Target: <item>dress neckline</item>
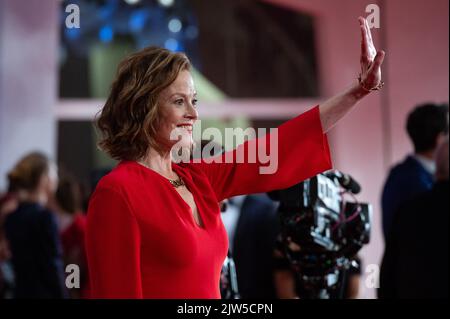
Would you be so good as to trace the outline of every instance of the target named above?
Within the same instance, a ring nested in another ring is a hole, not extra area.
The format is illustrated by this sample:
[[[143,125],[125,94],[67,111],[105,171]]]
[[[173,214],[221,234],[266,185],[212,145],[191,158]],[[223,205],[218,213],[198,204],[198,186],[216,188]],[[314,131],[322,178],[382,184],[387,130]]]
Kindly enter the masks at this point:
[[[204,217],[203,212],[200,208],[193,192],[192,191],[191,183],[191,179],[186,177],[181,167],[180,167],[175,163],[172,162],[171,165],[173,170],[178,176],[182,178],[186,185],[189,191],[192,195],[197,209],[198,214],[203,226],[198,224],[195,219],[192,209],[188,203],[184,199],[181,195],[173,186],[167,178],[156,171],[141,164],[135,161],[124,161],[121,163],[127,163],[127,162],[131,164],[139,167],[143,170],[152,174],[156,176],[160,179],[164,180],[164,182],[175,194],[183,204],[189,211],[190,219],[194,226],[196,228],[203,231],[206,231],[206,221]]]

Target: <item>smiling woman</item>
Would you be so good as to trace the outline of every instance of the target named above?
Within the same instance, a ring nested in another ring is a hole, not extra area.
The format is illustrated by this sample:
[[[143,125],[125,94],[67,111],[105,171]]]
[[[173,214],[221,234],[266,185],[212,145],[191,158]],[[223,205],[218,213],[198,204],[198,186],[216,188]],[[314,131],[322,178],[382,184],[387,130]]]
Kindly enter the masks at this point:
[[[220,298],[219,284],[220,272],[228,247],[227,235],[220,216],[219,202],[233,196],[287,188],[332,167],[327,139],[325,133],[361,99],[381,84],[380,66],[385,53],[373,54],[374,49],[367,23],[361,17],[360,26],[363,36],[360,81],[341,94],[279,126],[275,140],[278,157],[277,169],[269,174],[260,174],[261,161],[226,162],[224,158],[236,158],[239,153],[248,154],[260,141],[256,139],[247,141],[235,149],[220,155],[221,160],[187,162],[174,164],[171,150],[177,143],[190,149],[192,145],[192,126],[197,119],[195,87],[190,72],[190,62],[185,55],[154,47],[147,48],[128,57],[121,63],[109,97],[99,117],[98,124],[104,138],[99,144],[110,156],[121,161],[112,172],[101,179],[90,201],[87,218],[86,245],[93,298]]]
[[[196,94],[192,77],[188,70],[182,70],[174,82],[168,87],[162,91],[158,100],[158,104],[161,109],[162,124],[161,122],[160,132],[162,136],[169,136],[171,141],[179,141],[178,145],[186,147],[190,147],[193,143],[192,136],[192,129],[194,122],[198,119],[198,114],[196,108],[197,103]],[[165,143],[164,138],[158,142]],[[179,137],[181,141],[178,140]]]
[[[145,156],[149,146],[155,150],[162,150],[163,146],[156,140],[157,133],[165,123],[162,118],[167,116],[171,110],[168,104],[175,105],[183,100],[184,95],[178,96],[170,96],[178,91],[193,95],[193,83],[189,73],[190,63],[187,57],[180,53],[170,53],[166,50],[150,47],[129,56],[119,64],[118,71],[109,96],[97,122],[99,128],[103,134],[103,138],[98,145],[113,158],[119,160],[139,160]],[[174,83],[179,74],[185,76]]]

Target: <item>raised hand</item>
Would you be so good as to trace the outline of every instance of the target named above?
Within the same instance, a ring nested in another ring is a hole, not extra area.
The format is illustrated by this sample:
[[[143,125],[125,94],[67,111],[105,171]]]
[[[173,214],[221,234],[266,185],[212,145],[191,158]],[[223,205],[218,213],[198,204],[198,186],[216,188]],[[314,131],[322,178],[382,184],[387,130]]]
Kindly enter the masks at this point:
[[[382,85],[381,74],[381,66],[383,62],[385,56],[385,52],[383,50],[377,51],[374,45],[371,34],[370,28],[366,19],[362,17],[358,17],[361,33],[361,60],[360,58],[361,67],[360,82],[362,87],[367,90],[373,90]]]
[[[357,102],[374,90],[378,90],[383,86],[383,82],[381,78],[381,66],[385,56],[385,52],[381,50],[377,51],[373,43],[370,28],[365,18],[359,16],[359,21],[361,33],[361,72],[359,78],[359,83],[354,83],[351,87],[321,103],[319,109],[323,132],[328,132],[340,119],[344,117]]]

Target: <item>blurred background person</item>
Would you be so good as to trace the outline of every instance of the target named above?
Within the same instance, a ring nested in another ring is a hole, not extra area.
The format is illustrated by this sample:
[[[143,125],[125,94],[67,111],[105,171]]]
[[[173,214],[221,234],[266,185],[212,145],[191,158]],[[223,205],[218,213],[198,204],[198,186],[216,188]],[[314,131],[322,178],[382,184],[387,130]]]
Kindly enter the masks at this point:
[[[17,209],[18,201],[13,191],[8,189],[8,192],[0,196],[0,299],[11,298],[12,296],[12,289],[14,281],[12,267],[10,261],[11,254],[8,246],[4,230],[4,223],[7,215]]]
[[[396,211],[402,203],[412,198],[417,194],[431,189],[433,185],[435,169],[434,157],[436,149],[448,132],[448,104],[430,104],[418,105],[408,116],[406,127],[409,136],[414,146],[414,153],[407,156],[405,160],[401,163],[392,168],[385,183],[382,195],[382,219],[383,233],[386,240]]]
[[[74,264],[78,266],[80,270],[80,289],[70,289],[70,297],[77,299],[81,298],[86,299],[89,294],[89,283],[84,240],[86,225],[86,219],[82,209],[82,192],[81,187],[74,176],[67,172],[63,172],[60,176],[57,190],[55,196],[55,210],[62,244],[64,261],[64,265]]]
[[[229,199],[226,212],[221,216],[228,234],[230,248],[234,258],[239,292],[242,299],[262,298],[271,299],[276,298],[274,282],[274,263],[272,254],[275,247],[275,243],[279,230],[279,225],[277,213],[277,205],[264,194],[252,194],[233,197]]]
[[[57,176],[56,165],[43,154],[34,152],[23,157],[8,174],[9,188],[17,194],[18,202],[18,207],[7,215],[4,226],[7,240],[10,249],[15,281],[14,298],[61,298],[65,296],[61,247],[55,216],[46,206],[56,190],[57,184]]]
[[[449,188],[449,142],[448,138],[439,146],[436,156],[437,169],[435,174],[436,182],[430,191],[417,195],[411,200],[403,204],[396,213],[389,236],[386,243],[386,248],[380,272],[380,288],[378,292],[379,298],[448,298],[449,262],[449,204],[448,200]]]

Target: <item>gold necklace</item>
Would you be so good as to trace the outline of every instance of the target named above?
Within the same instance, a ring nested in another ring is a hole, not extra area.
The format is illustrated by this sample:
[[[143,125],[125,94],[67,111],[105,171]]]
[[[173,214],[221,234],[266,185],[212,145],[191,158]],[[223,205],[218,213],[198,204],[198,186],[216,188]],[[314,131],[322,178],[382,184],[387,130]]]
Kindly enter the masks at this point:
[[[164,176],[171,184],[174,188],[179,188],[177,187],[185,186],[185,184],[181,177],[175,180],[170,179]],[[149,166],[142,162],[138,161],[138,163],[149,169],[152,169]],[[160,175],[162,176],[161,173]]]
[[[183,180],[182,180],[180,176],[178,180],[174,180],[168,179],[170,183],[171,183],[174,188],[177,188],[181,186],[185,186],[185,184]]]

